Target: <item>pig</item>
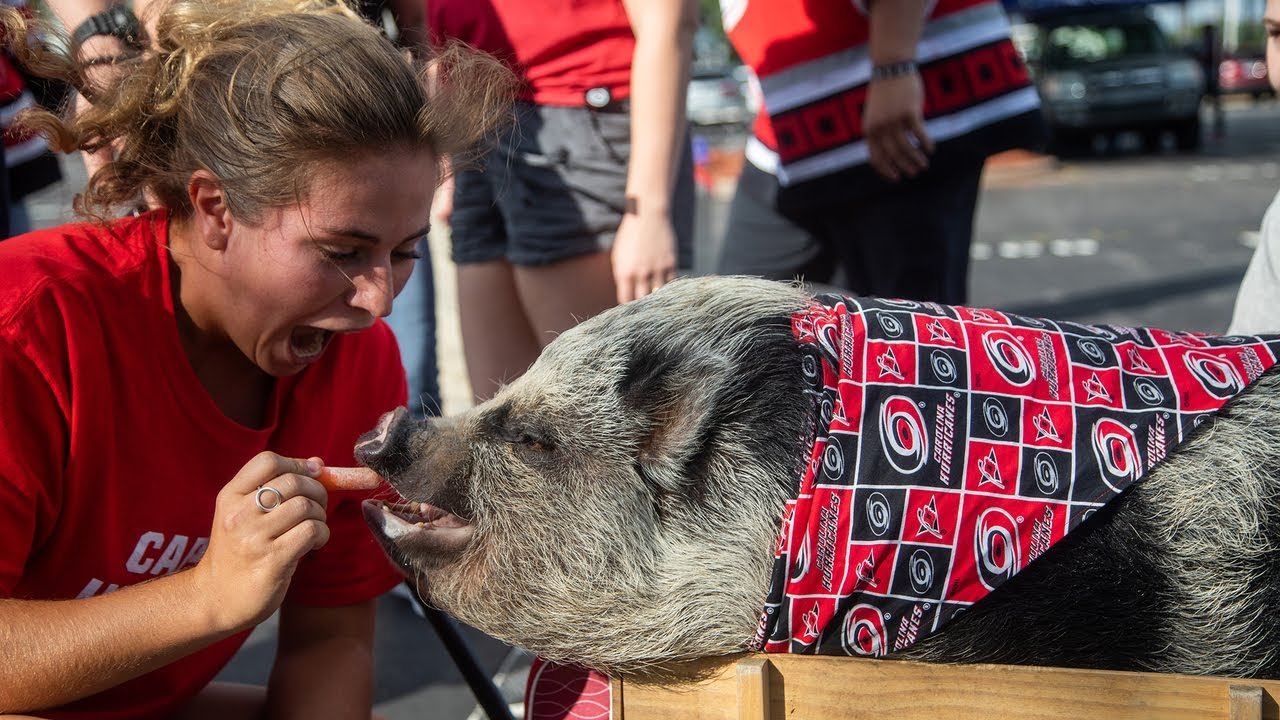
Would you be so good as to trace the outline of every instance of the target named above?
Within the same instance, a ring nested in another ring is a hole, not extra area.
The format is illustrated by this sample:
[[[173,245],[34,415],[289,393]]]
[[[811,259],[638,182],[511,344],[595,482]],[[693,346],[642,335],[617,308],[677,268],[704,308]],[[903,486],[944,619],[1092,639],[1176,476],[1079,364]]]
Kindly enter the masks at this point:
[[[361,440],[356,457],[387,479],[400,498],[365,504],[365,518],[387,553],[413,579],[425,600],[486,633],[556,662],[586,666],[608,675],[661,673],[671,662],[769,648],[761,629],[798,480],[814,462],[813,353],[797,340],[795,319],[816,301],[799,285],[741,277],[679,279],[642,300],[606,311],[555,338],[527,372],[489,400],[457,416],[416,421],[401,407]],[[1217,413],[1202,415],[1187,441],[1113,500],[1090,510],[1068,534],[981,599],[950,614],[939,631],[912,644],[899,642],[908,618],[899,618],[885,639],[846,651],[933,662],[996,663],[1274,678],[1280,676],[1280,626],[1272,603],[1280,594],[1280,379],[1272,367]],[[1062,323],[1086,340],[1095,329]],[[813,651],[819,645],[788,642],[790,651]],[[932,306],[932,311],[955,317],[958,310]]]

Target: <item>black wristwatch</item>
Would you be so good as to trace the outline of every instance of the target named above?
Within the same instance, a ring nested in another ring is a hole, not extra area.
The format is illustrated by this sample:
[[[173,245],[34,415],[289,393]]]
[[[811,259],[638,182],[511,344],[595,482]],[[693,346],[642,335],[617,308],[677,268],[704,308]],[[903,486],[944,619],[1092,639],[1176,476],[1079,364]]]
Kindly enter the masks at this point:
[[[115,36],[131,48],[139,50],[143,49],[142,36],[142,29],[138,19],[130,9],[120,6],[115,6],[88,18],[73,31],[72,39],[75,45],[80,45],[91,37],[101,35]]]

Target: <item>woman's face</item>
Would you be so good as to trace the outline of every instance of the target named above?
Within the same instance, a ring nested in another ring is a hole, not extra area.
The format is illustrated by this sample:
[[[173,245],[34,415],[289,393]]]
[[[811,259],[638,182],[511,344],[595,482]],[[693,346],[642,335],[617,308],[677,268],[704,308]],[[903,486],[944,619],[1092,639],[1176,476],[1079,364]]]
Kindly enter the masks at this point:
[[[335,334],[363,330],[391,312],[392,301],[408,280],[429,227],[430,205],[437,180],[435,155],[426,151],[395,152],[310,167],[309,191],[297,204],[264,210],[260,224],[232,222],[221,257],[220,301],[211,313],[224,333],[250,361],[274,377],[293,374],[318,360]]]

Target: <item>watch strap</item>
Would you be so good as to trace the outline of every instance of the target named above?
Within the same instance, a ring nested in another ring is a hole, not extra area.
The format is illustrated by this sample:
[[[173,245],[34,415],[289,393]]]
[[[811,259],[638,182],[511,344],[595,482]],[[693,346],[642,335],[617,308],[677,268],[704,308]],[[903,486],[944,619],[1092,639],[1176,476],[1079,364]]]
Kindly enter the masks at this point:
[[[142,49],[141,26],[136,16],[127,7],[114,6],[89,17],[74,30],[72,37],[74,45],[80,45],[93,36],[106,35],[117,37],[132,48]]]

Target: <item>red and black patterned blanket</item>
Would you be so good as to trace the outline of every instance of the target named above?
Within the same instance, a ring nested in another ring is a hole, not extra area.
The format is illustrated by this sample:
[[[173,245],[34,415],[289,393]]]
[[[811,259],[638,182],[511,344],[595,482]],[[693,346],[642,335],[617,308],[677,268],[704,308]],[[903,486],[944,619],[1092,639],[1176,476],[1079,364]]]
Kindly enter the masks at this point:
[[[880,655],[905,648],[941,629],[958,611],[973,604],[1028,565],[1098,509],[1136,483],[1209,416],[1260,377],[1280,356],[1280,338],[1218,336],[1040,320],[999,312],[922,303],[827,296],[792,318],[792,328],[805,353],[803,370],[815,411],[807,466],[786,509],[776,550],[772,583],[754,645],[767,652]]]

